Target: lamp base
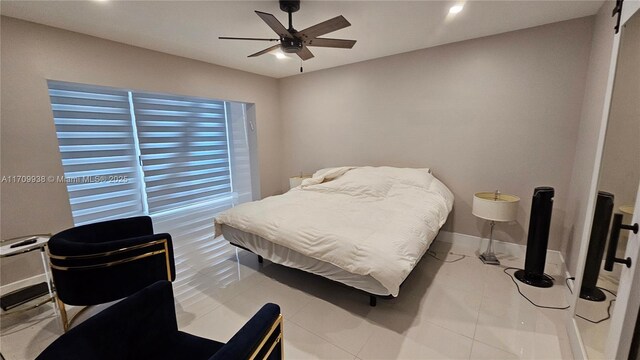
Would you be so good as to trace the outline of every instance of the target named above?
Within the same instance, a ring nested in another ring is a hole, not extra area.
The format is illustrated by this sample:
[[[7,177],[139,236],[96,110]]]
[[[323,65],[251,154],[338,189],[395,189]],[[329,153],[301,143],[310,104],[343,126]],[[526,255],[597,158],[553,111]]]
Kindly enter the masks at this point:
[[[602,301],[606,300],[606,296],[604,292],[601,290],[597,288],[591,288],[591,289],[582,287],[581,289],[579,297],[586,300],[598,302],[602,302]]]
[[[493,252],[485,252],[479,256],[479,259],[485,264],[496,265],[500,265],[500,263],[496,256]]]
[[[524,283],[536,287],[547,288],[553,286],[553,281],[543,274],[543,275],[536,274],[522,270],[517,270],[514,275],[520,281]]]

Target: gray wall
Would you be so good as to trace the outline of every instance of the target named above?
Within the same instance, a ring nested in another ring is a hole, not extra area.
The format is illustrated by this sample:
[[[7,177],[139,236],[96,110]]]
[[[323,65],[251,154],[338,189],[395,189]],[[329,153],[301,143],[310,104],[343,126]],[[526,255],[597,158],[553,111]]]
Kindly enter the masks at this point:
[[[1,175],[63,175],[46,82],[48,79],[222,99],[255,103],[258,133],[258,148],[262,197],[280,192],[281,123],[279,113],[277,80],[201,62],[6,17],[1,17],[1,135]],[[1,238],[5,239],[30,233],[55,232],[73,225],[65,184],[19,184],[3,183],[1,190]],[[2,259],[0,283],[4,284],[38,274],[42,270],[38,254]]]
[[[589,62],[588,75],[582,108],[580,125],[578,129],[578,136],[571,180],[571,186],[567,201],[567,215],[565,219],[562,249],[567,267],[571,275],[575,276],[578,263],[580,244],[584,236],[583,229],[587,215],[586,210],[587,201],[591,195],[590,191],[591,181],[596,159],[597,142],[601,124],[614,35],[612,30],[616,19],[611,17],[612,1],[606,1],[596,16],[593,31],[593,38]]]
[[[454,211],[443,230],[479,236],[488,236],[488,222],[476,219],[471,213],[473,192],[499,190],[522,197],[517,223],[496,226],[497,239],[525,245],[533,188],[542,185],[553,186],[556,191],[549,248],[560,249],[566,204],[570,185],[591,44],[593,16],[426,49],[283,79],[280,83],[280,94],[284,147],[283,182],[289,176],[335,165],[383,165],[429,167],[456,195]]]

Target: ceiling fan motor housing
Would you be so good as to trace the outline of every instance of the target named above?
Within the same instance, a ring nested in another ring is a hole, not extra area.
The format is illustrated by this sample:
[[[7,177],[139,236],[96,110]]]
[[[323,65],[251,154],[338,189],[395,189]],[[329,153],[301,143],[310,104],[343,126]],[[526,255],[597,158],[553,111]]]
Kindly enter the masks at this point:
[[[298,11],[300,7],[300,0],[289,1],[283,0],[278,1],[280,5],[280,9],[285,12],[289,12],[293,13]]]
[[[281,38],[281,46],[282,50],[286,53],[296,53],[302,49],[303,47],[303,43],[301,39],[295,38]]]

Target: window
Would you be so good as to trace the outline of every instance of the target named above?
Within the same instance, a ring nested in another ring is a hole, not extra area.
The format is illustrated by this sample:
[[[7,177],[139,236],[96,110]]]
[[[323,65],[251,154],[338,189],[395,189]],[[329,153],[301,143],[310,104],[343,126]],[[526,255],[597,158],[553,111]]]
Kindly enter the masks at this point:
[[[246,124],[246,104],[163,94],[157,94],[54,81],[49,81],[48,85],[59,146],[75,225],[145,214],[159,216],[182,209],[214,206],[218,211],[240,202],[253,200],[252,183],[257,180],[251,176],[249,137]]]
[[[149,212],[155,213],[218,197],[231,192],[231,182],[225,108],[225,102],[183,98],[172,96],[133,93],[133,105],[136,124]]]

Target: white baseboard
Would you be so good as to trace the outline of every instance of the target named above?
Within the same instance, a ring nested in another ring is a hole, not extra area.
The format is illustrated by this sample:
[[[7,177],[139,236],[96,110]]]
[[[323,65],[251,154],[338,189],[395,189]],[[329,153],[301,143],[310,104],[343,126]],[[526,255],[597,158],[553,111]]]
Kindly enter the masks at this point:
[[[34,285],[43,282],[47,282],[46,277],[44,273],[38,275],[0,286],[0,294],[4,295],[11,292],[22,288],[28,286]]]
[[[470,235],[444,231],[440,231],[435,240],[438,241],[452,244],[452,251],[462,251],[482,253],[486,248],[488,239]],[[524,258],[526,253],[526,245],[505,242],[494,239],[493,244],[494,252],[498,254],[502,254],[515,257]],[[564,260],[560,252],[556,250],[547,250],[546,262],[559,265],[564,266]]]

